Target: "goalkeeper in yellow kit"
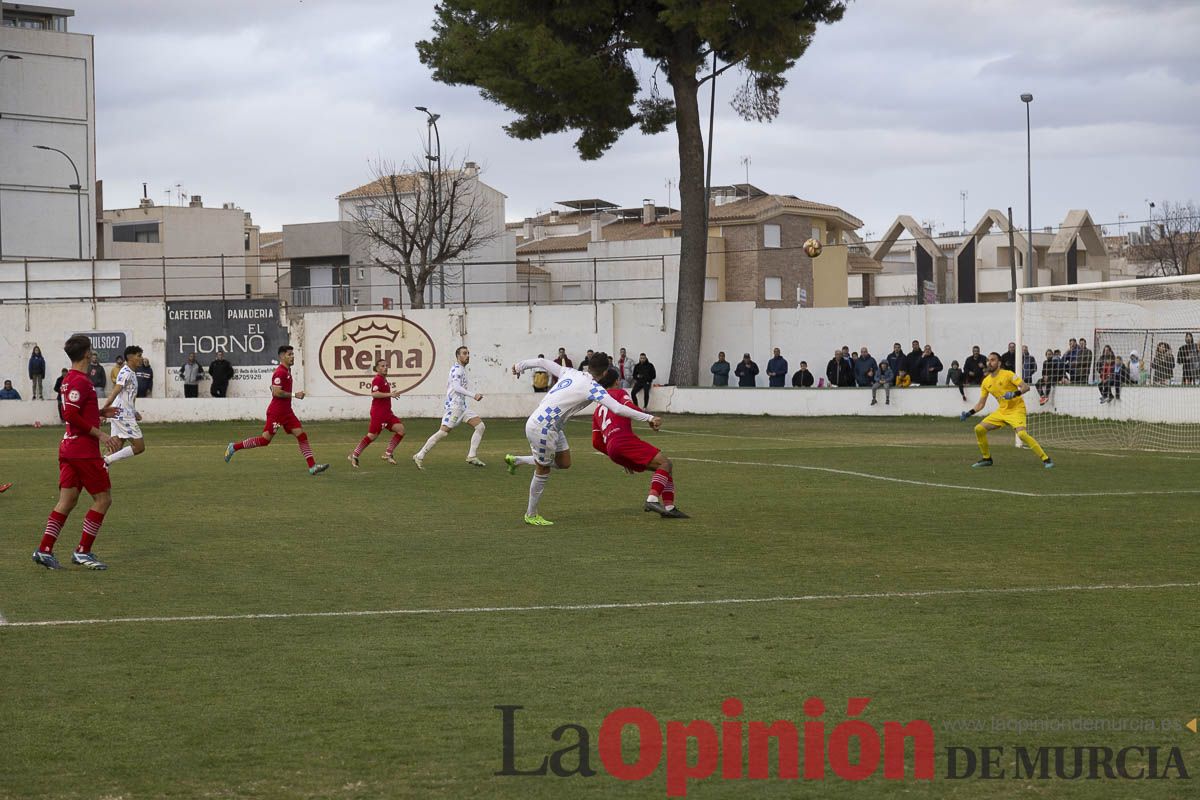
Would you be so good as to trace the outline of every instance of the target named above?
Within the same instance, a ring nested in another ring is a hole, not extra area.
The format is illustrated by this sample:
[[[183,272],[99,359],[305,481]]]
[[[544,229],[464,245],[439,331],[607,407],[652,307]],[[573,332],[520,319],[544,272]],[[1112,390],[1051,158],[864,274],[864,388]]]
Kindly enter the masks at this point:
[[[964,421],[984,408],[990,394],[998,400],[999,408],[987,416],[974,428],[982,458],[974,463],[973,467],[989,467],[993,465],[987,437],[988,432],[1007,425],[1015,430],[1018,438],[1038,456],[1046,469],[1053,468],[1054,463],[1037,441],[1026,430],[1026,408],[1022,396],[1031,388],[1013,371],[1001,368],[999,353],[991,352],[987,361],[987,374],[981,384],[981,396],[975,407],[960,414],[960,420]]]

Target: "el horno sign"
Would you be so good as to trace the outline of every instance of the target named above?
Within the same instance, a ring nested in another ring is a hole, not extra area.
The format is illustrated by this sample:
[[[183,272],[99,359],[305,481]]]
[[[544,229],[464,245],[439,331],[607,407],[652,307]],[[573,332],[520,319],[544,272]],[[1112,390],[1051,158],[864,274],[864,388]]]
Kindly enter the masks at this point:
[[[327,333],[321,344],[319,356],[321,370],[328,380],[343,391],[355,395],[370,396],[375,363],[381,359],[387,364],[389,381],[395,391],[408,392],[422,383],[431,372],[435,357],[435,347],[429,334],[418,325],[397,315],[372,314],[347,318]]]

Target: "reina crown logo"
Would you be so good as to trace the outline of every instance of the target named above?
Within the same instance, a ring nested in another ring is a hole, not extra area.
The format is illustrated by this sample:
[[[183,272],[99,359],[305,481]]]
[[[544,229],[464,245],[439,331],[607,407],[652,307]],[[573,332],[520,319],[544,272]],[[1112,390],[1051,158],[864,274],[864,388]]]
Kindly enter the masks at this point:
[[[363,396],[370,396],[375,364],[379,359],[385,361],[388,368],[388,379],[394,390],[407,393],[423,382],[431,372],[435,358],[435,349],[430,335],[415,323],[397,316],[377,314],[348,318],[328,332],[320,346],[320,368],[329,381],[347,393]]]

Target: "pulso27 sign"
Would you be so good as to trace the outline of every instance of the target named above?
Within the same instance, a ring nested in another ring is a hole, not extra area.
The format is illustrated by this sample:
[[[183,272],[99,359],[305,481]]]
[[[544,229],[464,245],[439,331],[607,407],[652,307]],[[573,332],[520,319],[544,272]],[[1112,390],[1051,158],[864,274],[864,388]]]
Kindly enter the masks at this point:
[[[382,358],[388,365],[388,379],[395,391],[408,392],[423,382],[431,372],[435,357],[435,348],[429,333],[411,321],[394,315],[372,314],[347,319],[332,329],[323,339],[320,349],[320,368],[329,381],[347,393],[364,396],[370,395],[374,364]]]

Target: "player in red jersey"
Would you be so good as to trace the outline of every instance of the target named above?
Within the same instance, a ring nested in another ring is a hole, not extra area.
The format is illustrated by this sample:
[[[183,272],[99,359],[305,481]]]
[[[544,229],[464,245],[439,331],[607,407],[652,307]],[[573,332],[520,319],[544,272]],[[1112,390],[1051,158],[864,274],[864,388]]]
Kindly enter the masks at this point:
[[[60,569],[61,565],[52,553],[62,527],[77,503],[81,489],[86,489],[94,501],[85,518],[80,542],[72,556],[72,563],[96,570],[103,570],[108,567],[92,553],[93,544],[111,503],[111,485],[106,465],[101,455],[101,444],[111,453],[120,443],[99,428],[101,416],[95,389],[85,373],[92,356],[91,341],[86,335],[76,334],[66,341],[64,350],[72,363],[72,368],[63,380],[61,393],[66,430],[59,447],[60,491],[59,500],[50,514],[40,543],[32,558],[35,563],[50,569]]]
[[[652,467],[654,471],[644,510],[658,512],[663,518],[688,518],[688,516],[674,505],[675,493],[672,475],[673,463],[662,451],[637,437],[633,432],[631,420],[611,413],[602,406],[597,406],[593,416],[593,447],[629,472],[643,472]],[[598,382],[616,402],[641,411],[633,402],[626,391],[616,386],[620,377],[618,371],[611,368]]]
[[[291,367],[295,361],[294,348],[288,344],[279,347],[279,365],[273,374],[271,389],[273,398],[269,405],[262,435],[246,439],[241,442],[228,444],[225,454],[227,464],[236,452],[245,449],[268,446],[279,428],[296,437],[300,449],[306,461],[310,475],[317,475],[327,470],[329,464],[316,464],[307,436],[292,409],[291,398],[302,399],[306,396],[303,391],[293,393]]]
[[[372,399],[370,423],[368,433],[347,458],[355,468],[359,468],[359,456],[380,434],[385,429],[390,430],[394,435],[381,458],[391,464],[396,464],[393,455],[396,448],[404,438],[405,430],[402,420],[393,414],[391,403],[391,399],[402,393],[398,390],[393,392],[387,378],[388,368],[386,360],[378,359],[374,366],[375,377],[373,378],[371,395]]]

